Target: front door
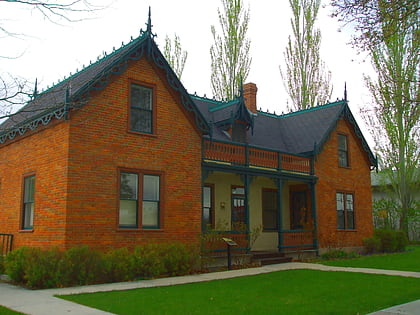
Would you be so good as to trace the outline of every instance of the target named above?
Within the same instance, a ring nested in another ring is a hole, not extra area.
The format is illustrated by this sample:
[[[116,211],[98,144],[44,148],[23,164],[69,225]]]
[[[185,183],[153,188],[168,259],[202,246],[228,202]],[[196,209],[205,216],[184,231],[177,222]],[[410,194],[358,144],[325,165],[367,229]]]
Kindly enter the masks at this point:
[[[290,191],[290,217],[291,229],[293,230],[304,229],[304,224],[309,221],[308,215],[307,202],[307,191],[306,190],[302,191]]]

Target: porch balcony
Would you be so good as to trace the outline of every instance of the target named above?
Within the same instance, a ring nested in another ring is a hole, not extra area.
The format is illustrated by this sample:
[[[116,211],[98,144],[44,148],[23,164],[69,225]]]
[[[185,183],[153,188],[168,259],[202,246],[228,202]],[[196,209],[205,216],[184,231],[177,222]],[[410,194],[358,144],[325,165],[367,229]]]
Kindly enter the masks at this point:
[[[246,144],[234,143],[218,141],[212,141],[205,138],[203,145],[203,160],[213,162],[250,167],[259,168],[275,171],[282,171],[305,174],[313,174],[311,159],[303,156],[291,154],[283,153],[279,151],[265,149]]]

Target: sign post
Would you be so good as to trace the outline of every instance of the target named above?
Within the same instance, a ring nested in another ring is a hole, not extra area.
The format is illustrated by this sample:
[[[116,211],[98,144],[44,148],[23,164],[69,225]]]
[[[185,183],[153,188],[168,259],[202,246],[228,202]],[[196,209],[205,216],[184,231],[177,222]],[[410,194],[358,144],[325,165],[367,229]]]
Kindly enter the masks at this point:
[[[227,246],[228,270],[230,270],[232,269],[231,254],[231,247],[233,246],[237,246],[238,244],[234,241],[232,239],[226,238],[222,238],[222,239],[226,244]]]

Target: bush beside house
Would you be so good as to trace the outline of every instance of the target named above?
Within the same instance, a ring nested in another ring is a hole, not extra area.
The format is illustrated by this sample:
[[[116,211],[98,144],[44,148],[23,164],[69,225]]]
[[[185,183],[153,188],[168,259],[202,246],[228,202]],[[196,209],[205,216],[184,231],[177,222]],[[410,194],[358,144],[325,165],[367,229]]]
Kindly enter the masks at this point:
[[[85,246],[72,248],[66,251],[62,251],[57,248],[44,249],[25,247],[21,247],[8,254],[4,263],[5,272],[13,282],[33,288],[39,288],[64,287],[133,280],[138,279],[159,277],[165,275],[181,275],[193,272],[195,267],[199,266],[200,258],[198,249],[181,243],[146,244],[137,246],[134,251],[130,252],[125,248],[116,249],[105,253],[101,251]]]
[[[366,247],[366,253],[389,252],[393,252],[404,251],[408,244],[408,240],[404,232],[400,231],[382,229],[378,229],[374,231],[374,236],[364,239],[364,243]]]

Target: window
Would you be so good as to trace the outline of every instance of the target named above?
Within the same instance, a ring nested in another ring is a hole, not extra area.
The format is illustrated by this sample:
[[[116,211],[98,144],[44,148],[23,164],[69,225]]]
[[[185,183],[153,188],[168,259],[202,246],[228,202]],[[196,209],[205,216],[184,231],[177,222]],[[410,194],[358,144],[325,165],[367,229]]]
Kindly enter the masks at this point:
[[[349,167],[348,150],[348,145],[347,136],[345,135],[339,134],[338,137],[338,150],[339,166],[342,167]]]
[[[137,84],[131,84],[130,99],[130,130],[138,132],[147,133],[153,133],[153,89],[149,87],[142,86]]]
[[[214,226],[213,201],[213,186],[209,186],[207,185],[203,187],[203,203],[202,224],[204,229],[206,229]]]
[[[232,140],[236,142],[246,143],[247,139],[247,131],[245,122],[237,121],[235,122],[234,122],[232,130]]]
[[[119,219],[119,228],[137,228],[140,226],[145,229],[152,228],[160,228],[160,175],[152,175],[133,172],[120,172],[120,196]]]
[[[35,185],[35,177],[33,174],[32,176],[28,176],[24,178],[23,204],[23,208],[22,227],[24,229],[32,229],[33,227],[34,213],[34,207]]]
[[[245,191],[244,187],[232,187],[232,205],[231,218],[232,230],[242,230],[246,229],[245,212]]]
[[[277,191],[275,190],[263,189],[262,194],[262,201],[263,229],[266,230],[277,230],[277,213],[278,215],[277,206]]]
[[[337,229],[355,229],[354,218],[354,198],[353,194],[349,193],[337,192],[336,194],[337,216]]]

